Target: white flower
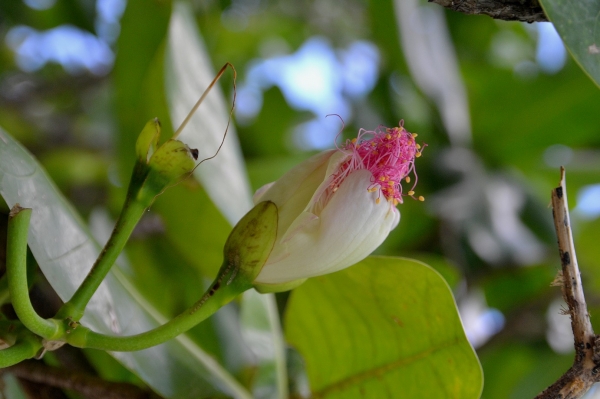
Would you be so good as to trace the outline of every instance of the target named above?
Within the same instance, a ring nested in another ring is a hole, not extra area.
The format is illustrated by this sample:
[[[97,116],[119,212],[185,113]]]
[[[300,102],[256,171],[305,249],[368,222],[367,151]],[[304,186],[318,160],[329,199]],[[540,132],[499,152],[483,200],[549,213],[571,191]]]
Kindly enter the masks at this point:
[[[408,174],[414,171],[414,158],[420,156],[420,146],[415,143],[414,136],[401,127],[390,129],[384,128],[373,131],[360,130],[358,138],[347,142],[342,148],[323,152],[298,165],[278,180],[259,189],[254,197],[254,202],[271,201],[277,206],[278,212],[277,236],[273,250],[253,283],[267,292],[269,285],[279,285],[302,281],[307,278],[334,272],[352,265],[365,258],[383,242],[391,230],[397,226],[400,218],[396,205],[402,201],[401,180],[409,182]],[[412,190],[407,195],[414,196]]]

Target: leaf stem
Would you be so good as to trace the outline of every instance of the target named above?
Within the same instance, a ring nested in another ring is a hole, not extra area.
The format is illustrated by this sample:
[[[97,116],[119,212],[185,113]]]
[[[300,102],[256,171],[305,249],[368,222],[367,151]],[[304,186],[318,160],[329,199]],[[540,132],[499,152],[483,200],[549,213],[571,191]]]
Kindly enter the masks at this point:
[[[7,229],[6,270],[10,295],[13,307],[19,319],[28,329],[36,334],[49,339],[59,336],[61,333],[61,326],[58,322],[41,318],[34,309],[29,298],[29,290],[27,280],[27,269],[26,265],[27,253],[27,240],[31,209],[22,208],[17,203],[10,211]]]
[[[43,347],[42,344],[41,339],[26,329],[23,329],[17,333],[18,337],[16,343],[9,347],[0,351],[0,368],[8,367],[21,362],[21,361],[35,357]]]
[[[56,318],[62,319],[69,318],[74,321],[78,321],[82,317],[86,307],[92,297],[108,273],[123,249],[133,230],[143,215],[146,205],[129,195],[128,196],[111,235],[109,239],[92,268],[82,283],[69,301],[63,305],[57,314]]]
[[[83,326],[76,327],[65,336],[68,343],[76,347],[100,349],[110,351],[135,351],[145,349],[165,342],[187,331],[209,317],[241,293],[252,287],[251,283],[244,279],[235,278],[239,270],[239,266],[232,263],[224,262],[217,277],[199,301],[183,312],[165,324],[149,331],[131,336],[110,336],[94,332]]]

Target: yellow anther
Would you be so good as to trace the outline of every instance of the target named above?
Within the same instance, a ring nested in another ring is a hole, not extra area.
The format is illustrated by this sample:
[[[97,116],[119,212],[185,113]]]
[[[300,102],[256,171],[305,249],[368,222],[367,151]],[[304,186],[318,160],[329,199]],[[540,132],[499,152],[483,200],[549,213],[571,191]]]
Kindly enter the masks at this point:
[[[351,141],[352,143],[356,143],[357,142],[357,138],[353,138]]]
[[[419,135],[416,133],[412,133],[412,137],[415,138]]]
[[[395,185],[394,181],[390,181],[392,180],[388,181],[388,185],[391,187]]]
[[[369,188],[368,191],[369,192],[373,192],[377,190],[377,187],[371,187],[373,188]]]
[[[417,158],[421,157],[422,153],[421,155],[421,152],[416,152],[415,157]]]
[[[417,143],[416,146],[417,149],[421,149],[421,145]]]
[[[409,176],[406,176],[405,181],[406,183],[410,183],[411,179]]]
[[[423,196],[419,196],[418,199],[420,201],[425,201],[425,198]]]
[[[391,139],[391,135],[390,134],[386,134],[386,139],[389,139],[387,140]]]
[[[375,204],[379,204],[380,202],[380,198],[377,198],[375,202],[377,203]]]
[[[386,179],[386,177],[384,176],[380,176],[379,179],[381,181],[385,181]]]
[[[399,203],[398,199],[394,198],[393,202],[394,206],[398,205]]]
[[[408,192],[408,195],[411,196],[415,194],[415,192],[411,190],[411,191]]]

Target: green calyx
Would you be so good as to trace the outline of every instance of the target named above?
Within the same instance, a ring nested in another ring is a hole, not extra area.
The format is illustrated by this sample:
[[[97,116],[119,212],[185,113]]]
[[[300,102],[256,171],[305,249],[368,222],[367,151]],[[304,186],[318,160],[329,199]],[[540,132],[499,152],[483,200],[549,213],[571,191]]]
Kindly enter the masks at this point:
[[[150,157],[156,148],[157,147],[161,132],[161,126],[157,117],[147,123],[142,131],[138,137],[136,144],[136,154],[139,162],[143,163],[147,163]]]
[[[135,166],[130,186],[130,196],[149,206],[153,199],[169,186],[177,183],[192,172],[195,166],[199,151],[190,148],[181,141],[170,139],[157,148],[161,132],[160,122],[156,118],[148,122],[138,137],[136,148],[137,161]]]
[[[278,211],[276,206],[273,202],[265,201],[258,204],[251,210],[239,221],[230,234],[224,247],[224,267],[233,267],[248,286],[250,288],[266,262],[272,250],[276,240],[278,219]]]

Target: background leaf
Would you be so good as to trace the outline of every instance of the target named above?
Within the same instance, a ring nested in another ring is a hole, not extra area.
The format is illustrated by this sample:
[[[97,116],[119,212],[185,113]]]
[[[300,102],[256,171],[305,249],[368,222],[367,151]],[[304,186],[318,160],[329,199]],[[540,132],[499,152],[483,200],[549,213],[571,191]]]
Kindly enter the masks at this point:
[[[39,265],[47,279],[63,301],[68,300],[84,277],[99,253],[99,248],[74,210],[62,196],[31,155],[2,130],[0,130],[0,193],[10,207],[16,203],[33,209],[30,228],[29,245]],[[209,397],[217,392],[223,392],[238,398],[250,398],[249,393],[216,362],[186,337],[180,337],[165,344],[142,351],[130,353],[115,353],[115,357],[162,395],[175,398]],[[148,330],[166,321],[135,289],[120,270],[114,268],[92,299],[82,320],[83,324],[101,333],[130,335]]]
[[[282,333],[275,296],[260,294],[254,290],[244,292],[241,308],[241,320],[242,336],[255,357],[257,361],[258,368],[253,378],[253,394],[255,399],[268,398],[277,398],[284,399],[288,397],[288,389],[285,350],[285,341]]]
[[[550,21],[552,21],[568,49],[577,62],[599,88],[600,85],[600,1],[596,0],[539,0],[543,8]]]
[[[215,75],[204,46],[198,34],[191,8],[187,3],[175,2],[169,27],[168,44],[166,54],[166,86],[173,129],[176,130],[201,95],[213,79]],[[234,125],[230,125],[226,139],[216,158],[202,164],[195,170],[194,175],[203,185],[209,196],[232,225],[236,223],[252,206],[250,188]],[[199,151],[199,160],[214,156],[223,138],[227,124],[230,106],[227,104],[217,84],[179,136],[180,140]]]
[[[334,274],[311,279],[292,293],[285,320],[287,340],[304,356],[313,396],[317,398],[371,398],[394,397],[421,398],[478,398],[482,388],[482,371],[473,350],[466,339],[451,292],[441,276],[425,264],[407,259],[384,257],[370,257],[354,266]]]

